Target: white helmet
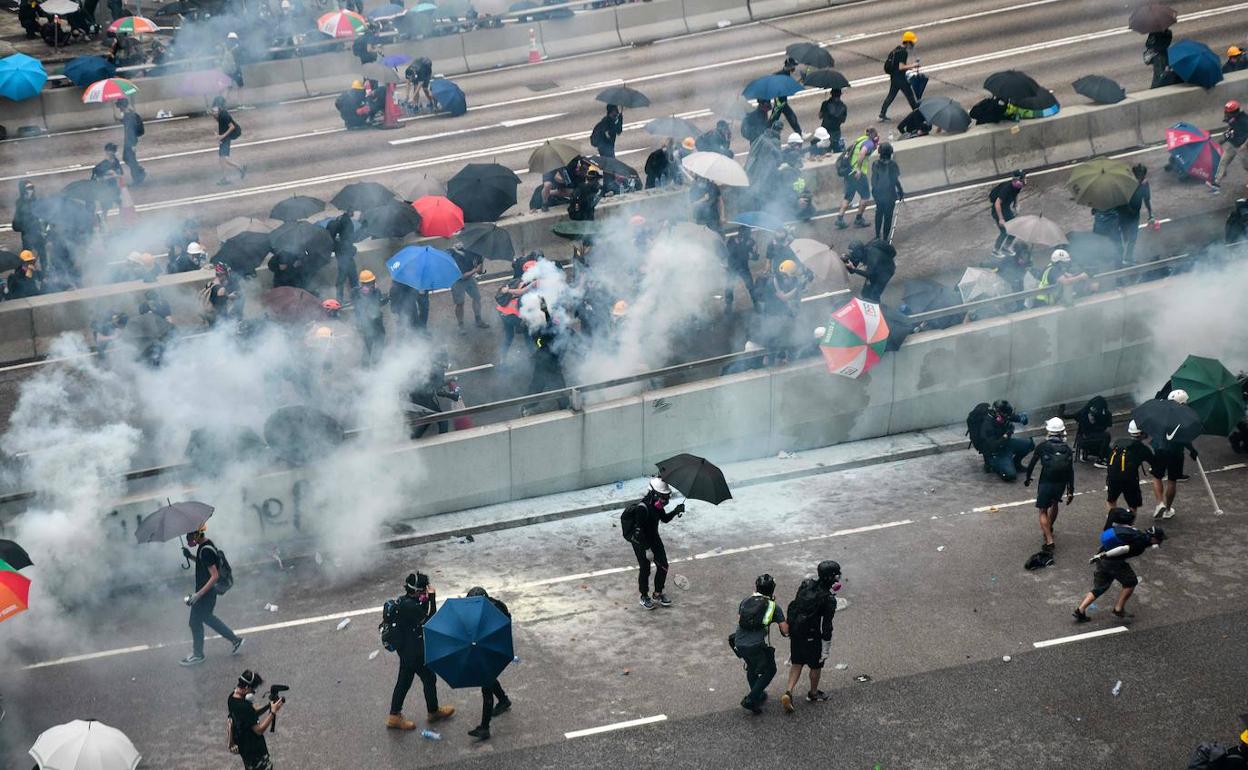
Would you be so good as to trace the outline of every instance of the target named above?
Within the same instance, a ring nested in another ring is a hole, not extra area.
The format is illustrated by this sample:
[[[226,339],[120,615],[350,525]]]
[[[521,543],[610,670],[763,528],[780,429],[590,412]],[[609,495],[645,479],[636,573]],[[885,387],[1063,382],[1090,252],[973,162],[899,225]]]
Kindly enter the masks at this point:
[[[649,486],[651,490],[661,495],[671,496],[671,487],[662,478],[655,476],[650,479]]]
[[[205,251],[201,244],[197,242],[190,242],[186,248],[186,252],[191,255],[203,255]]]
[[[1050,261],[1056,263],[1063,262],[1071,262],[1071,255],[1067,250],[1058,248],[1051,253]]]
[[[1063,420],[1058,417],[1052,417],[1046,423],[1046,432],[1050,435],[1062,435],[1066,433],[1066,426]]]
[[[238,36],[236,32],[231,31],[227,35],[227,39],[230,40],[237,40]]]
[[[1132,436],[1138,436],[1142,434],[1142,432],[1135,421],[1131,420],[1128,426],[1128,434]]]
[[[803,143],[803,140],[800,134],[794,132],[789,135],[787,139],[786,144],[797,144],[799,145]]]
[[[826,128],[820,126],[815,129],[812,135],[814,139],[821,141],[828,140],[830,139],[830,135]]]
[[[814,339],[817,341],[821,341],[826,334],[826,327],[822,326],[814,328]]]
[[[1180,404],[1187,404],[1189,399],[1188,393],[1182,389],[1175,389],[1170,392],[1168,399]]]

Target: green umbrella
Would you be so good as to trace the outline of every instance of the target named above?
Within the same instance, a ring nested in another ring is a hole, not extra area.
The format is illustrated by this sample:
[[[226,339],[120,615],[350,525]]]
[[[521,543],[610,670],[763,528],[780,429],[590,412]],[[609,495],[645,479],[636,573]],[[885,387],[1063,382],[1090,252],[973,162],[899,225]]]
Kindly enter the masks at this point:
[[[1078,165],[1072,170],[1068,185],[1074,196],[1075,201],[1095,209],[1110,209],[1126,204],[1139,186],[1138,181],[1127,164],[1121,161],[1103,158],[1089,161]]]
[[[592,220],[561,220],[552,227],[552,232],[557,235],[572,240],[582,239],[587,236],[592,236],[603,230],[602,223]]]
[[[0,571],[11,571],[15,572],[18,571],[14,568],[7,562],[0,558]]]
[[[1172,376],[1172,388],[1185,390],[1189,397],[1188,405],[1199,415],[1204,426],[1204,434],[1228,436],[1245,415],[1245,406],[1241,386],[1234,375],[1215,359],[1189,355]]]

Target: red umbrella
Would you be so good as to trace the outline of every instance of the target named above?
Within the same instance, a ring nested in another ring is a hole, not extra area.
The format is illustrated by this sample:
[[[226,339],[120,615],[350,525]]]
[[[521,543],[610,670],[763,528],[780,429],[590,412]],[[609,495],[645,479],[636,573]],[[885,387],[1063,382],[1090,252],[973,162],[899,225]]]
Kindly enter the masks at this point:
[[[29,592],[31,581],[15,571],[0,571],[0,622],[26,610],[29,603]]]
[[[461,208],[444,196],[424,196],[415,201],[412,206],[420,214],[421,220],[420,231],[422,236],[429,236],[450,237],[464,228],[464,215]]]

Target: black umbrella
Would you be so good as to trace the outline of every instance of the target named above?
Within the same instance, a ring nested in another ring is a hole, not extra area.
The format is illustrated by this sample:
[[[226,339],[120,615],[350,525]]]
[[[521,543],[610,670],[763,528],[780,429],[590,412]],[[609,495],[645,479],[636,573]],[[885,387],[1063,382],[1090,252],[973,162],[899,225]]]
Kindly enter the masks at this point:
[[[262,263],[271,250],[269,234],[247,231],[231,237],[224,242],[212,261],[224,264],[236,271],[247,274],[253,273]]]
[[[25,550],[15,542],[11,540],[0,540],[0,558],[11,566],[16,570],[20,570],[32,565],[33,563]]]
[[[511,260],[515,254],[515,250],[510,234],[505,230],[491,223],[475,223],[467,226],[457,235],[457,239],[467,252],[478,255],[484,259],[505,260]]]
[[[970,126],[971,118],[958,102],[945,97],[935,96],[924,97],[920,104],[919,109],[926,121],[944,131],[951,133],[959,133],[965,131]]]
[[[358,182],[347,185],[329,201],[339,209],[345,211],[362,211],[379,206],[396,197],[387,187],[375,182]]]
[[[843,90],[851,87],[850,83],[842,73],[833,69],[818,69],[805,74],[802,81],[807,88],[817,88]]]
[[[900,349],[905,340],[914,330],[915,324],[908,315],[888,305],[881,304],[882,312],[888,327],[888,332],[885,351],[896,351]]]
[[[619,106],[623,108],[638,108],[650,105],[650,100],[642,93],[623,85],[609,87],[598,94],[595,98],[598,101]]]
[[[62,191],[61,196],[92,205],[98,205],[106,209],[110,208],[119,201],[119,192],[116,184],[110,181],[83,179],[69,183]]]
[[[793,59],[800,64],[818,68],[834,68],[834,59],[828,51],[814,43],[804,42],[790,44],[786,49],[786,56]]]
[[[471,164],[467,165],[448,181],[448,198],[462,209],[466,222],[493,222],[517,202],[516,190],[520,181],[514,172],[498,164]]]
[[[136,529],[136,538],[139,543],[156,542],[166,542],[195,531],[206,523],[214,511],[213,506],[197,501],[186,501],[175,504],[166,505],[144,519]]]
[[[903,288],[903,302],[907,312],[911,314],[916,314],[949,307],[959,303],[949,287],[929,279],[918,278],[907,281]]]
[[[1107,77],[1096,75],[1086,75],[1077,80],[1072,84],[1076,92],[1087,97],[1098,104],[1113,104],[1126,99],[1125,89],[1115,81]]]
[[[1129,28],[1141,34],[1149,34],[1166,30],[1177,22],[1177,14],[1172,8],[1158,3],[1147,3],[1135,9],[1129,17]]]
[[[332,417],[311,407],[299,405],[280,408],[269,417],[264,426],[264,437],[274,454],[292,464],[302,465],[326,454],[341,443],[345,437],[341,425]]]
[[[5,272],[17,269],[23,264],[18,253],[0,249],[0,272]]]
[[[716,505],[732,497],[722,471],[706,459],[689,454],[681,454],[657,463],[659,477],[682,493],[686,498],[706,501]]]
[[[600,168],[604,174],[632,178],[639,178],[638,172],[632,167],[615,158],[595,155],[588,158],[589,161]]]
[[[1034,79],[1022,72],[1013,69],[993,74],[986,79],[983,87],[995,97],[1023,109],[1039,111],[1053,107],[1058,102],[1052,93],[1038,84]]]
[[[364,238],[401,238],[419,231],[421,222],[420,214],[409,204],[396,200],[390,200],[383,205],[365,210],[361,215],[359,237]]]
[[[1189,444],[1196,440],[1204,431],[1203,423],[1196,411],[1189,406],[1170,400],[1152,399],[1138,406],[1132,411],[1131,416],[1141,430],[1148,435],[1159,448],[1167,448],[1170,443]]]
[[[287,222],[268,235],[269,243],[272,251],[288,259],[304,259],[304,270],[314,271],[328,259],[333,249],[333,238],[326,229],[305,221]]]
[[[665,116],[650,121],[645,127],[646,132],[657,136],[681,139],[688,137],[696,137],[701,133],[699,128],[689,120],[672,116]]]
[[[285,222],[295,221],[307,218],[324,210],[326,204],[319,199],[310,196],[296,195],[288,198],[275,205],[269,214],[271,218]]]
[[[53,196],[46,198],[38,198],[32,206],[32,212],[36,218],[54,225],[63,232],[77,233],[85,233],[93,229],[94,223],[94,216],[82,202],[62,196]]]

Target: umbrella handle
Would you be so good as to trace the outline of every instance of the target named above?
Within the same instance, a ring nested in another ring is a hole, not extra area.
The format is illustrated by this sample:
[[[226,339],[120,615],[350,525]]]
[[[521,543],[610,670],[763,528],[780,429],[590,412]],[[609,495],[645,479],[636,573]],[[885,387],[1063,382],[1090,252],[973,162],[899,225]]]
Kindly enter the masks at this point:
[[[189,558],[184,556],[184,564],[180,566],[184,570],[189,570],[191,565]],[[179,536],[179,543],[183,544],[182,536]]]
[[[1209,497],[1213,504],[1214,510],[1214,515],[1219,516],[1224,515],[1224,511],[1220,507],[1211,486],[1208,481],[1203,465],[1198,457],[1196,460],[1197,467],[1200,473],[1201,478]]]

